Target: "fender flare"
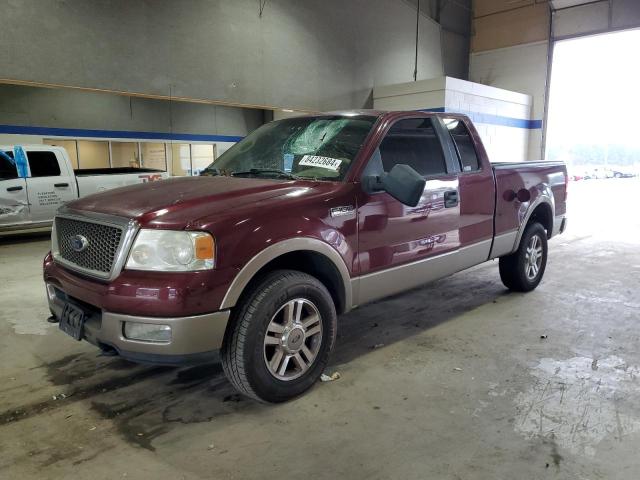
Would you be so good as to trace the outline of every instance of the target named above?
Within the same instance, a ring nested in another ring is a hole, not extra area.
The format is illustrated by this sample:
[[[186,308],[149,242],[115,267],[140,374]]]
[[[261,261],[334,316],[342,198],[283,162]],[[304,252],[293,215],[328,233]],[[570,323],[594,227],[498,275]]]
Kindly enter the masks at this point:
[[[545,185],[539,188],[540,194],[528,207],[518,229],[518,230],[512,252],[516,251],[518,249],[523,234],[531,216],[538,206],[546,203],[551,209],[552,220],[555,216],[555,203],[553,194],[549,186]],[[548,232],[549,236],[553,232]]]
[[[229,287],[220,306],[221,310],[228,309],[234,307],[243,291],[259,270],[273,260],[285,254],[297,251],[311,251],[321,254],[329,259],[337,269],[342,280],[344,290],[345,312],[352,307],[353,296],[350,273],[342,257],[335,248],[320,240],[312,238],[299,237],[281,241],[264,249],[254,256],[238,273]]]

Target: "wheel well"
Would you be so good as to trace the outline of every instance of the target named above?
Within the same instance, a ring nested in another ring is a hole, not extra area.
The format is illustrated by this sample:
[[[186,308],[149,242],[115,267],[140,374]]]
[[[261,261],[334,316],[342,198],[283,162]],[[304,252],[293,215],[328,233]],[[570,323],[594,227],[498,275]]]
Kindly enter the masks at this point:
[[[546,203],[542,203],[537,206],[530,216],[527,224],[532,224],[530,223],[536,222],[540,223],[545,229],[547,233],[547,237],[551,237],[553,230],[553,219],[551,207]]]
[[[339,271],[330,259],[324,255],[320,253],[312,251],[300,250],[284,254],[272,260],[261,268],[253,277],[243,291],[242,295],[250,291],[252,286],[271,271],[285,269],[300,271],[308,274],[318,279],[327,289],[330,293],[338,313],[343,313],[346,307],[345,290],[345,286]]]

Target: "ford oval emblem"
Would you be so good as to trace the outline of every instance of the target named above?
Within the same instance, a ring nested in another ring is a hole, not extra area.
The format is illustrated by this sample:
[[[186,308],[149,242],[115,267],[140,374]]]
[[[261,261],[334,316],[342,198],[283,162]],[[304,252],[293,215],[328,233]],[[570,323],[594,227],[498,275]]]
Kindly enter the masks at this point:
[[[87,248],[89,244],[88,240],[84,236],[80,235],[73,235],[69,240],[70,245],[73,250],[77,252],[82,252]]]

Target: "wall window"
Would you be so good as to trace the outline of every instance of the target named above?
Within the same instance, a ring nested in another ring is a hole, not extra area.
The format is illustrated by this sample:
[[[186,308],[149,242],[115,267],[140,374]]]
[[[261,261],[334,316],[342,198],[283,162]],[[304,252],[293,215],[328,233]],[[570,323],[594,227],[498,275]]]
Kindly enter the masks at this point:
[[[191,144],[192,166],[192,175],[197,175],[215,160],[216,156],[216,145],[207,144]]]
[[[142,167],[166,171],[167,167],[166,156],[166,146],[164,143],[146,142],[142,142],[140,145],[141,151]]]
[[[98,141],[78,140],[77,144],[78,152],[78,158],[79,168],[83,169],[98,168],[110,168],[109,153],[109,144],[105,141]]]
[[[188,144],[172,144],[171,146],[172,156],[172,176],[190,176],[192,171],[190,145]]]
[[[233,146],[235,142],[223,142],[219,145],[199,143],[195,144],[134,141],[69,139],[44,138],[42,144],[61,147],[67,151],[74,170],[83,169],[112,168],[147,168],[162,171],[167,171],[170,165],[171,176],[196,176],[219,157],[219,146],[222,152]],[[3,173],[8,175],[6,168]]]
[[[407,164],[422,176],[432,176],[446,173],[446,165],[443,151],[430,118],[414,118],[399,121],[393,125],[383,140],[379,148],[383,166],[385,172],[389,172],[396,164]]]
[[[76,140],[47,139],[43,139],[43,143],[48,145],[55,146],[64,147],[68,154],[74,169],[79,169],[78,160],[78,156]]]
[[[139,159],[138,144],[134,142],[117,142],[114,141],[110,142],[111,150],[111,167],[118,168],[128,167],[135,168],[139,168],[140,164]]]
[[[462,121],[455,119],[444,119],[444,122],[452,138],[455,145],[461,166],[463,172],[474,171],[479,170],[479,163],[473,141],[465,125]]]
[[[31,151],[27,153],[27,160],[29,165],[31,177],[41,177],[60,176],[61,173],[58,160],[55,153],[47,151]]]

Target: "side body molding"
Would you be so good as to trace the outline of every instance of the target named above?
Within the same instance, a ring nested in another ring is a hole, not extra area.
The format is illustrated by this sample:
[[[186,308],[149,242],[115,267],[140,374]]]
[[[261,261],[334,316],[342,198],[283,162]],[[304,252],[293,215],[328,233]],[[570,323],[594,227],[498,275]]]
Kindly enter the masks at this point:
[[[271,261],[285,254],[297,251],[312,251],[323,255],[331,261],[338,271],[342,280],[344,291],[345,311],[351,310],[353,303],[352,283],[348,269],[341,255],[330,245],[320,240],[312,238],[293,238],[279,242],[264,249],[254,256],[240,271],[233,281],[223,299],[220,308],[222,310],[234,307],[243,291],[257,272]]]

